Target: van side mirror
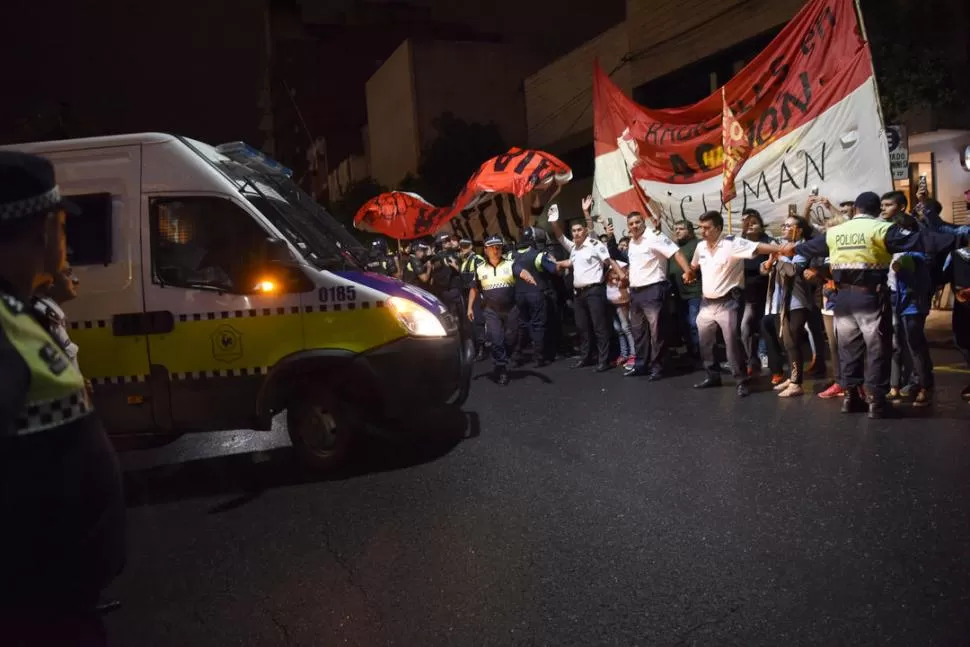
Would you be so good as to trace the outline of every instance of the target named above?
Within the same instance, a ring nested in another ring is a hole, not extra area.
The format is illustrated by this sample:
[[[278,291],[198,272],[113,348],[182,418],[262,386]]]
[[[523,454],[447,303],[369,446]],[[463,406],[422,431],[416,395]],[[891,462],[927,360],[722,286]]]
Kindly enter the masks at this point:
[[[273,238],[268,238],[266,245],[266,260],[275,263],[285,264],[292,263],[294,259],[287,244],[284,240]]]

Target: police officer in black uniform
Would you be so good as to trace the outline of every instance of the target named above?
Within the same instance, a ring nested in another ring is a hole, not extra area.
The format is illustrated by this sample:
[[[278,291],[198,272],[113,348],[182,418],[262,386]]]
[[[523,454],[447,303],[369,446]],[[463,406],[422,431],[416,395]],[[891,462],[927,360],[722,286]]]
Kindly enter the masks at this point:
[[[396,256],[391,254],[387,242],[382,238],[374,240],[371,244],[370,255],[366,268],[368,271],[394,277],[399,276],[399,270]]]
[[[403,273],[403,280],[408,283],[430,291],[431,283],[431,271],[432,269],[430,259],[431,253],[431,249],[424,241],[418,241],[411,245],[413,253],[406,258]]]
[[[461,239],[459,243],[460,251],[460,274],[464,303],[468,304],[470,292],[475,285],[477,268],[487,261],[473,249],[473,241],[469,239]],[[472,323],[473,338],[476,352],[475,361],[481,361],[485,359],[485,350],[486,332],[485,321],[480,299],[474,303],[474,319]]]
[[[510,348],[514,348],[516,339],[518,325],[515,301],[515,290],[516,276],[513,270],[513,261],[503,257],[503,240],[501,236],[490,236],[485,242],[486,263],[480,265],[476,271],[475,285],[471,288],[466,315],[471,322],[475,319],[474,307],[480,295],[484,303],[484,316],[494,364],[493,373],[498,384],[507,385],[509,380],[507,369]]]
[[[46,322],[30,304],[36,289],[66,266],[64,223],[69,205],[61,200],[51,164],[41,157],[0,151],[0,645],[102,645],[107,644],[97,607],[100,591],[120,572],[124,561],[124,509],[120,474],[116,457],[92,405],[83,376],[44,326]]]
[[[514,255],[513,271],[517,277],[524,271],[532,276],[534,283],[522,280],[516,281],[516,301],[520,323],[520,342],[525,342],[523,332],[528,331],[532,346],[532,357],[537,367],[542,367],[548,364],[546,335],[548,322],[549,304],[553,297],[553,291],[549,278],[558,272],[556,261],[549,253],[538,248],[541,230],[534,227],[526,227],[523,231]]]
[[[462,290],[460,271],[459,243],[457,235],[445,232],[437,234],[435,253],[431,260],[431,290],[460,322],[466,310]]]

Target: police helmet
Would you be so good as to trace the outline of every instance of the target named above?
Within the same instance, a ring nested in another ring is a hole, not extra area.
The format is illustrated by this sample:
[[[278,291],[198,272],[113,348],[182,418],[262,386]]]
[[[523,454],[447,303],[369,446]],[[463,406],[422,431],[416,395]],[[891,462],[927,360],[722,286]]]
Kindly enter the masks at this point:
[[[534,227],[527,227],[522,230],[519,242],[520,246],[534,246],[536,242],[536,235]]]
[[[498,235],[492,235],[487,237],[484,243],[484,247],[491,247],[496,246],[501,247],[505,244],[502,236]]]
[[[375,254],[384,255],[388,254],[388,245],[385,239],[380,238],[375,240],[371,242],[371,249]]]

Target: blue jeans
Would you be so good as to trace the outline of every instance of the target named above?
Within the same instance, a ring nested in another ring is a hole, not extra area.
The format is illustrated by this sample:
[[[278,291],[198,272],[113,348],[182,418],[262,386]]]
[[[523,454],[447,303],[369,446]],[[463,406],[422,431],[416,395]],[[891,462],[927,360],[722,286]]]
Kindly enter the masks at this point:
[[[629,304],[620,304],[615,306],[615,312],[613,320],[613,327],[618,336],[620,351],[620,357],[624,357],[628,358],[636,356],[634,340],[630,323],[629,308]]]
[[[697,325],[697,316],[700,308],[701,298],[696,296],[695,298],[677,300],[677,314],[679,330],[681,337],[684,341],[688,352],[692,357],[699,357],[699,339]]]

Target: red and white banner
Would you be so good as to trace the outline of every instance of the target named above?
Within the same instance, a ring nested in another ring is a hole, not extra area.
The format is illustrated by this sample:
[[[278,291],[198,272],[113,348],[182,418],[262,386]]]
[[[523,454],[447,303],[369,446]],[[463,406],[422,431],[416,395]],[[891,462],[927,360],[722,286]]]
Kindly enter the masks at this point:
[[[597,65],[594,71],[594,129],[596,164],[593,193],[601,216],[618,218],[633,210],[644,211],[642,196],[647,195],[651,212],[669,223],[685,218],[693,220],[708,210],[728,211],[721,199],[724,153],[722,133],[725,102],[747,139],[748,156],[735,180],[736,196],[729,202],[734,215],[746,208],[758,209],[768,223],[783,220],[791,203],[801,212],[814,186],[834,202],[851,200],[862,191],[884,192],[892,189],[886,134],[880,120],[870,52],[861,34],[853,0],[810,0],[763,52],[721,89],[692,106],[663,110],[644,109],[625,96]]]
[[[486,161],[470,179],[451,206],[435,207],[417,194],[397,191],[382,194],[365,203],[355,215],[354,224],[356,228],[382,234],[394,239],[407,240],[430,235],[440,230],[457,216],[464,213],[470,220],[472,212],[477,212],[481,217],[478,222],[486,229],[490,222],[483,214],[494,213],[493,224],[509,223],[497,213],[506,202],[491,200],[496,194],[508,194],[521,198],[533,193],[552,192],[573,178],[570,167],[554,156],[540,151],[512,148],[506,153]],[[506,233],[500,225],[497,229],[484,231],[483,235]],[[475,208],[486,202],[494,209]],[[461,231],[461,224],[454,230]],[[474,228],[465,227],[470,233]]]

